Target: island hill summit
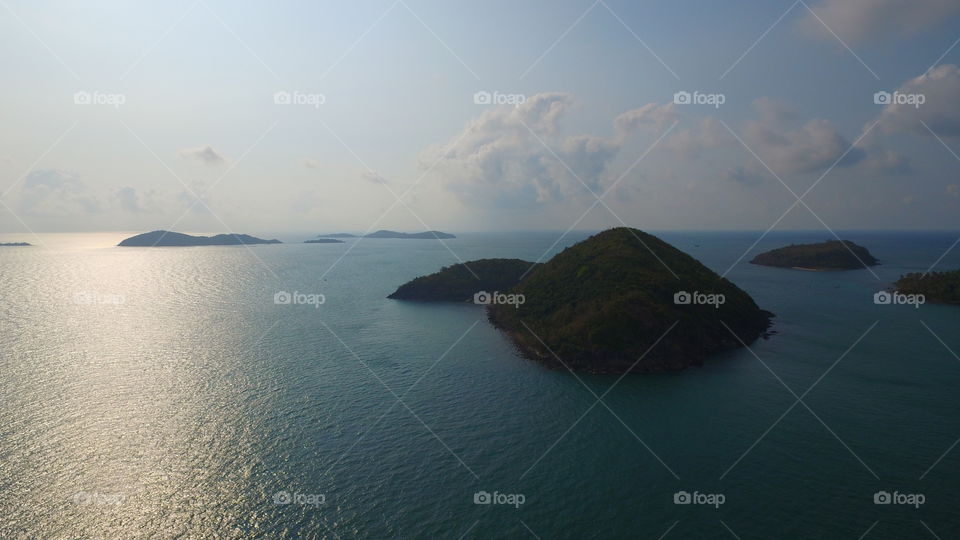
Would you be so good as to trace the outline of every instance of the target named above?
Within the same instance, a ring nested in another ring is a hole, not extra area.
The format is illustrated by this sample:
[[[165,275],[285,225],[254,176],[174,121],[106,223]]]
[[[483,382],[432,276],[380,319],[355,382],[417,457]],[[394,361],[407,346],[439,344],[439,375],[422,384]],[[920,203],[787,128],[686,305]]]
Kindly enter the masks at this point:
[[[431,275],[419,277],[399,287],[390,297],[398,300],[455,301],[487,304],[489,320],[510,337],[522,354],[556,368],[607,373],[674,371],[701,364],[706,358],[719,352],[741,347],[766,334],[772,314],[759,308],[748,294],[695,259],[654,236],[635,229],[619,228],[607,230],[562,251],[543,265],[515,259],[486,259],[454,265]]]

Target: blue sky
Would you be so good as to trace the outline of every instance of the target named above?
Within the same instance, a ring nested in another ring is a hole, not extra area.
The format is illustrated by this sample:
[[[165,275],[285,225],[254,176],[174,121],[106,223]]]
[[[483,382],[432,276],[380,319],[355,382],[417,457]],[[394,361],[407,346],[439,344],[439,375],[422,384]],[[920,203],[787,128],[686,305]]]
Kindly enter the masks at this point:
[[[365,230],[371,228],[463,230],[601,228],[625,224],[645,229],[820,229],[959,228],[960,224],[960,70],[960,4],[941,0],[813,0],[802,2],[455,1],[239,2],[201,0],[143,3],[5,2],[0,9],[0,64],[5,70],[0,131],[0,228],[3,232],[172,229],[217,232]],[[925,100],[920,106],[874,103],[875,91],[896,91]],[[673,103],[677,91],[724,96],[720,106]],[[520,106],[475,104],[475,92],[495,92],[525,100]],[[276,91],[286,91],[304,104],[276,104]],[[90,94],[93,103],[76,103],[77,92]],[[795,198],[814,185],[801,204]]]

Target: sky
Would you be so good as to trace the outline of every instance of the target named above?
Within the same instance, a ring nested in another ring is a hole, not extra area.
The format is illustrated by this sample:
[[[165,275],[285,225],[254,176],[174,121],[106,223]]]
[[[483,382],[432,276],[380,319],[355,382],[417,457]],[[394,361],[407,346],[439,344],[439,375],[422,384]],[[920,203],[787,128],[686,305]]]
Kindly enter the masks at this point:
[[[651,230],[960,229],[960,3],[955,0],[655,1],[614,0],[504,1],[377,0],[264,2],[201,0],[67,2],[0,0],[0,233],[165,230],[200,232],[370,231],[383,228],[408,231],[591,230],[623,225]]]

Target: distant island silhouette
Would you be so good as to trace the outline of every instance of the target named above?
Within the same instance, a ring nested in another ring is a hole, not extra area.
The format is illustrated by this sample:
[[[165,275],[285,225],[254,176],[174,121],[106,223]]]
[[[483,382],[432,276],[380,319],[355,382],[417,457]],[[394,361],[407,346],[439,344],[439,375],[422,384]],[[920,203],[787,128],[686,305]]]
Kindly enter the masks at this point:
[[[314,239],[304,241],[305,244],[341,244],[346,242],[341,240],[330,238],[320,238]]]
[[[31,244],[24,242],[16,242],[14,243],[0,243],[0,247],[23,247],[32,246]]]
[[[878,260],[873,257],[866,248],[849,241],[831,240],[822,243],[800,244],[793,244],[760,254],[750,261],[751,264],[806,270],[854,270],[879,264]]]
[[[932,272],[927,274],[917,273],[909,273],[900,277],[895,285],[898,292],[905,294],[923,294],[927,300],[944,303],[960,304],[960,269],[946,272]]]
[[[364,238],[379,238],[402,239],[452,239],[457,237],[455,235],[438,231],[429,231],[418,233],[406,233],[388,230],[379,230],[362,236]],[[361,236],[348,233],[334,233],[336,234],[319,235],[318,238],[357,238]]]
[[[414,279],[398,288],[389,298],[412,300],[440,300],[461,301],[472,298],[475,303],[487,305],[490,321],[508,335],[523,355],[560,369],[598,373],[651,372],[674,371],[701,364],[708,357],[719,352],[741,347],[766,334],[773,314],[759,308],[748,294],[682,251],[656,237],[641,231],[622,227],[604,231],[570,247],[526,273],[532,263],[513,259],[486,259],[448,267],[435,274]]]
[[[120,242],[117,246],[126,247],[171,247],[204,246],[250,245],[259,244],[280,244],[279,239],[266,240],[243,234],[220,234],[208,237],[202,236],[195,236],[168,231],[157,230],[128,238]]]

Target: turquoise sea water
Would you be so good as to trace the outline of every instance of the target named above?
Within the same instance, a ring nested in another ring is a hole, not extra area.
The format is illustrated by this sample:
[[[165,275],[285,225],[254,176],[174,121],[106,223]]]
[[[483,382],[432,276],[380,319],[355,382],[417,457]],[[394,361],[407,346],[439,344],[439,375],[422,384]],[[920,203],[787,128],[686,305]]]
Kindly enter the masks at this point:
[[[184,248],[114,248],[123,235],[44,235],[44,247],[0,250],[0,538],[660,538],[877,538],[960,537],[960,448],[947,452],[960,436],[960,357],[960,306],[876,306],[872,296],[905,272],[927,270],[958,238],[948,233],[843,233],[843,237],[869,247],[882,266],[841,273],[792,271],[747,265],[754,253],[792,242],[826,240],[829,233],[771,233],[727,275],[776,316],[773,336],[682,373],[650,376],[572,376],[519,358],[477,306],[407,303],[385,299],[399,284],[458,261],[440,242],[366,239],[343,244]],[[497,256],[536,259],[549,249],[560,233],[463,234],[446,245],[463,260]],[[755,242],[760,233],[668,232],[660,236],[722,274]],[[321,306],[274,303],[276,292],[325,295]],[[920,506],[874,504],[878,491],[924,497]],[[674,504],[676,492],[723,498],[722,505]],[[960,268],[960,247],[944,257],[936,269]],[[474,504],[477,492],[497,493],[498,500],[524,504]],[[587,237],[573,232],[550,252]]]

